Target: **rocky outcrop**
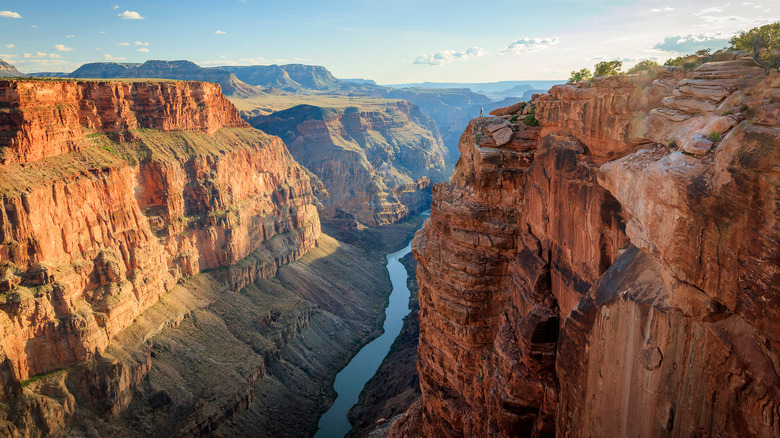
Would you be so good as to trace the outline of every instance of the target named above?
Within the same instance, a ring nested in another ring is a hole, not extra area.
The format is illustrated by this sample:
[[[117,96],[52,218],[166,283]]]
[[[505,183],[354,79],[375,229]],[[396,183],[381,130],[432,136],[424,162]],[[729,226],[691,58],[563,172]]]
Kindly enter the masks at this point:
[[[780,91],[780,77],[743,60],[706,63],[692,71],[663,67],[638,76],[611,77],[555,87],[532,102],[540,127],[529,127],[512,116],[473,119],[460,141],[461,159],[449,184],[435,184],[431,217],[412,243],[418,262],[420,333],[418,364],[423,400],[390,430],[393,436],[422,432],[426,436],[684,436],[692,435],[773,436],[780,434],[780,371],[778,358],[780,291],[778,204],[780,127],[776,102]]]
[[[247,127],[233,106],[222,94],[218,85],[192,82],[102,82],[54,80],[50,81],[33,80],[15,81],[0,81],[0,108],[0,164],[25,163],[80,150],[92,144],[84,139],[95,133],[120,133],[137,129],[151,129],[161,131],[195,131],[212,134],[222,127]]]
[[[259,278],[272,276],[279,265],[296,259],[315,245],[320,231],[308,177],[279,140],[248,127],[215,85],[186,82],[140,83],[54,81],[1,81],[4,110],[2,151],[6,161],[0,167],[0,261],[0,336],[2,348],[0,356],[11,370],[3,372],[4,393],[19,394],[12,382],[99,357],[114,338],[181,279],[207,269],[226,267],[221,276],[234,291]],[[142,376],[145,372],[129,369],[122,372]]]
[[[433,122],[419,112],[418,108],[406,101],[396,101],[383,105],[378,105],[368,108],[330,108],[301,105],[265,116],[249,117],[249,121],[254,127],[282,137],[295,158],[318,177],[326,187],[329,197],[320,200],[324,207],[320,214],[327,219],[349,219],[361,225],[376,226],[394,223],[407,218],[411,213],[426,209],[430,199],[429,188],[431,180],[439,181],[443,180],[445,150]]]

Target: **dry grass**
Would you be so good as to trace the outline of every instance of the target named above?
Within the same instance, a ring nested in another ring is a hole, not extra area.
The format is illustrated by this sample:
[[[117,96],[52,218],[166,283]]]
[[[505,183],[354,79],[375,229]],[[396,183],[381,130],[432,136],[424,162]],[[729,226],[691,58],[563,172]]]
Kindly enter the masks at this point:
[[[166,132],[149,129],[140,129],[118,134],[92,133],[86,135],[85,139],[79,140],[78,151],[50,157],[28,163],[16,163],[3,166],[0,172],[0,196],[18,196],[42,184],[48,184],[52,181],[88,173],[92,170],[138,164],[141,160],[178,161],[201,155],[221,155],[233,150],[249,147],[262,147],[270,142],[269,136],[255,129],[237,128],[223,128],[211,135],[199,132],[183,131]],[[120,136],[128,141],[120,141]]]

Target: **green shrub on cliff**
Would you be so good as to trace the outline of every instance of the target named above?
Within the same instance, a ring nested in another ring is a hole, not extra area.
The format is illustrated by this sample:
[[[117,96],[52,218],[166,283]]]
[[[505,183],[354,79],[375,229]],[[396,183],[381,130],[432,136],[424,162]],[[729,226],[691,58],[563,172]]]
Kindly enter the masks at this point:
[[[603,76],[608,76],[619,75],[623,73],[621,71],[622,67],[622,61],[603,61],[596,64],[594,68],[594,77]]]
[[[634,74],[638,73],[642,71],[650,70],[659,64],[655,61],[648,59],[641,61],[627,71],[627,74]]]
[[[773,52],[780,50],[780,22],[773,23],[754,28],[748,31],[744,31],[731,38],[730,43],[732,49],[745,50],[751,52],[755,61],[766,68],[777,67],[780,63],[780,59],[776,58]]]
[[[568,82],[580,82],[580,81],[592,79],[593,75],[590,70],[586,68],[582,68],[581,70],[577,71],[572,71]]]
[[[539,125],[539,121],[535,118],[535,106],[531,106],[530,113],[526,115],[523,121],[527,126],[537,126]]]

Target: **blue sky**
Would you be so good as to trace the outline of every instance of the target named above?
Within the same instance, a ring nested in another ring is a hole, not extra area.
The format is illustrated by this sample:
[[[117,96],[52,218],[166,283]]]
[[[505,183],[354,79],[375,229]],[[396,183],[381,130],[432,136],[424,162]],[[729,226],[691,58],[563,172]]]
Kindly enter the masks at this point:
[[[134,1],[127,2],[0,0],[0,58],[12,63],[22,72],[49,71],[72,71],[83,63],[100,61],[141,62],[150,59],[189,59],[203,66],[297,63],[324,65],[340,78],[369,78],[381,83],[434,81],[441,82],[483,82],[504,80],[565,79],[571,70],[593,66],[597,61],[620,59],[627,67],[642,59],[662,60],[705,47],[722,47],[734,32],[780,20],[780,0],[715,2],[699,0],[494,0],[489,2],[449,0],[392,0],[314,1],[302,0]]]

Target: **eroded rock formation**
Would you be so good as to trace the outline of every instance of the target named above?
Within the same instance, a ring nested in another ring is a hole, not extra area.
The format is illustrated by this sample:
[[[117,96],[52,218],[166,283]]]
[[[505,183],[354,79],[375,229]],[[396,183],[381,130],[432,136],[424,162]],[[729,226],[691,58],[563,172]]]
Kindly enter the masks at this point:
[[[357,225],[379,226],[397,222],[406,218],[413,212],[425,210],[430,201],[430,182],[443,180],[445,150],[434,123],[422,114],[417,107],[407,101],[397,101],[365,109],[356,107],[332,108],[301,105],[265,116],[249,117],[250,123],[259,129],[280,136],[288,146],[292,155],[324,183],[329,196],[320,200],[324,207],[321,212],[322,218],[353,221]]]
[[[598,78],[590,82],[557,86],[533,101],[540,127],[526,126],[522,121],[528,112],[474,119],[460,141],[461,159],[449,184],[435,184],[431,217],[412,243],[418,263],[420,330],[418,363],[423,399],[393,426],[390,435],[463,436],[777,436],[780,432],[780,321],[778,196],[780,153],[780,73],[767,73],[747,59],[706,63],[691,71],[661,67],[642,75]]]
[[[308,177],[279,139],[249,128],[215,84],[187,82],[94,82],[22,80],[0,82],[1,122],[0,208],[0,340],[3,369],[3,392],[9,395],[19,394],[18,381],[100,356],[113,338],[182,278],[207,269],[226,267],[222,278],[234,292],[258,278],[272,276],[279,265],[296,259],[315,245],[319,234],[319,221]]]

